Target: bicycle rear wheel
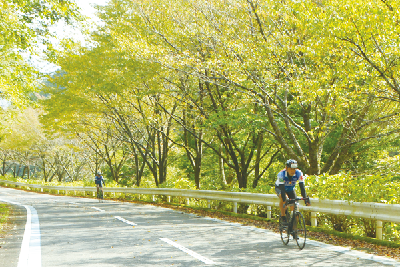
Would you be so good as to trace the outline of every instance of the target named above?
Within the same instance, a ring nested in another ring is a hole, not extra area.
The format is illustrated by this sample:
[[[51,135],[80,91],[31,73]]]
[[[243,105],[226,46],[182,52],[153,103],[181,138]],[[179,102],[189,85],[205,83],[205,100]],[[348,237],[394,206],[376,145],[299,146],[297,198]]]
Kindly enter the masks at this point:
[[[103,202],[103,192],[104,191],[100,190],[98,196],[99,202]]]
[[[290,216],[290,215],[287,209],[286,212],[286,221],[283,222],[280,217],[279,227],[279,231],[280,233],[281,239],[284,245],[287,245],[289,242],[290,235],[289,228]]]
[[[305,247],[306,239],[307,234],[306,229],[305,221],[301,213],[299,212],[297,212],[296,216],[296,220],[297,228],[294,232],[295,236],[297,236],[297,237],[296,241],[299,248],[302,249]]]

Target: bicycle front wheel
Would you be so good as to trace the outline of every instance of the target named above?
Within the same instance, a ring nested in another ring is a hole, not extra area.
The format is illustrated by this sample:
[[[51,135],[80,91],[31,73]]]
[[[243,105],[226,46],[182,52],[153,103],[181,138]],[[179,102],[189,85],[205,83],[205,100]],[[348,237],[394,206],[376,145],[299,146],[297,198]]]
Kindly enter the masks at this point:
[[[307,233],[306,232],[306,228],[305,221],[301,213],[299,212],[297,212],[296,217],[296,221],[297,227],[296,231],[294,231],[296,239],[297,244],[300,249],[303,249],[305,246]]]
[[[280,217],[279,228],[281,239],[284,245],[287,245],[289,242],[290,234],[289,227],[290,215],[288,211],[286,209],[286,221],[282,221]]]

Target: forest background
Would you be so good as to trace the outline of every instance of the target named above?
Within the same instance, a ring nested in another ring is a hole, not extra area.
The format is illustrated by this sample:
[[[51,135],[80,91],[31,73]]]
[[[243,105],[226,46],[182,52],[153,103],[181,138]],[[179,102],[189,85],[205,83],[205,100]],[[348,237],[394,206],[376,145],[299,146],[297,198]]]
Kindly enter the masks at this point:
[[[6,0],[1,2],[0,73],[1,97],[9,102],[1,112],[0,173],[12,179],[21,176],[25,179],[45,182],[93,184],[94,173],[102,170],[108,185],[119,186],[186,188],[273,193],[276,176],[288,158],[297,159],[301,170],[309,176],[306,182],[307,192],[311,197],[400,204],[399,146],[400,56],[400,2],[387,0],[307,0],[303,1],[211,0],[177,0],[168,2],[157,0],[111,0],[104,6],[96,7],[102,23],[93,30],[72,1],[18,1]],[[36,52],[38,47],[45,47],[46,59],[60,67],[59,71],[46,75],[35,69],[21,54],[25,51]],[[81,43],[73,39],[60,40],[54,45],[51,27],[58,20],[82,30],[87,38]],[[362,225],[366,235],[374,236],[373,222],[331,217],[326,219],[329,226],[342,231],[351,231],[353,225]],[[388,240],[399,240],[399,226],[387,223],[385,233]]]

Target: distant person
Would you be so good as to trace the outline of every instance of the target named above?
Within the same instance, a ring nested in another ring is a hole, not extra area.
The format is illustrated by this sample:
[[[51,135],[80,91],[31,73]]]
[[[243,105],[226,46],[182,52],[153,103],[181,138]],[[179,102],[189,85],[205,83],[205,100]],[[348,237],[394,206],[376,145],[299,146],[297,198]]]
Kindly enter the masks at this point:
[[[281,213],[281,218],[282,222],[286,222],[285,211],[287,207],[284,208],[284,204],[286,200],[286,194],[291,200],[296,198],[295,186],[298,181],[300,188],[302,197],[305,198],[307,197],[305,189],[305,185],[304,183],[305,177],[302,172],[302,171],[298,169],[297,161],[292,159],[291,159],[286,162],[286,166],[283,170],[278,173],[277,178],[275,185],[275,190],[280,200],[279,206]],[[310,202],[307,198],[304,203],[308,206],[310,206]],[[292,211],[294,208],[292,206]]]
[[[103,185],[105,186],[104,178],[103,177],[101,172],[100,171],[98,172],[97,173],[95,177],[95,182],[97,189],[97,195],[98,195],[100,190],[103,191]]]

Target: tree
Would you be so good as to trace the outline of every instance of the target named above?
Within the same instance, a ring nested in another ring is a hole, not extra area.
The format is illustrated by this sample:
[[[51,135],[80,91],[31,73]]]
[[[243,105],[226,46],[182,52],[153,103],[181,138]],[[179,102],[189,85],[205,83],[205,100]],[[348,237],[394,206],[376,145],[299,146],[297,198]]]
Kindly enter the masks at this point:
[[[399,23],[400,17],[399,12],[400,6],[398,1],[391,1],[382,0],[378,1],[371,1],[367,4],[363,1],[351,1],[351,8],[347,5],[340,1],[332,1],[328,7],[325,3],[321,8],[330,19],[327,19],[327,26],[338,25],[340,26],[332,27],[331,34],[354,58],[353,62],[354,66],[358,71],[358,75],[357,79],[361,80],[366,79],[370,83],[368,91],[373,94],[378,98],[399,101],[400,97],[400,83],[399,79],[400,67],[400,52],[397,45],[400,41],[399,32]]]
[[[360,62],[361,53],[350,39],[361,41],[351,34],[361,26],[352,27],[350,17],[380,11],[384,4],[363,6],[364,14],[346,11],[346,20],[340,19],[341,10],[351,7],[351,1],[340,2],[332,0],[321,3],[317,1],[210,1],[174,1],[166,5],[160,0],[125,1],[114,0],[101,10],[101,17],[106,24],[91,36],[97,45],[89,48],[72,46],[60,53],[59,62],[65,72],[52,78],[59,88],[51,88],[52,97],[47,102],[47,120],[67,130],[88,133],[79,123],[96,118],[102,123],[108,123],[121,148],[135,158],[136,177],[138,184],[145,165],[150,170],[157,185],[167,178],[168,153],[172,147],[183,149],[193,169],[196,184],[199,189],[204,147],[211,150],[235,172],[240,187],[245,188],[251,183],[255,188],[261,178],[277,158],[294,158],[308,174],[337,173],[357,154],[370,149],[383,138],[390,138],[399,132],[398,121],[398,104],[389,95],[377,94],[372,90],[380,85],[376,78],[367,74],[380,71]],[[380,79],[395,85],[396,71],[387,67],[385,79],[380,73]],[[110,134],[99,131],[98,135],[105,139]],[[361,36],[368,36],[370,29],[360,32]],[[382,26],[382,33],[389,38],[390,31],[384,31]],[[379,49],[371,43],[366,48],[372,47]],[[362,1],[355,1],[357,7]]]
[[[71,0],[61,1],[55,0],[33,1],[26,1],[4,0],[0,4],[0,33],[1,31],[0,42],[1,47],[0,54],[0,78],[1,98],[6,99],[15,105],[21,105],[27,100],[27,96],[38,87],[38,73],[22,56],[22,51],[34,53],[39,43],[45,45],[49,54],[53,50],[48,38],[52,35],[49,27],[62,20],[69,24],[78,19],[78,15],[76,5]]]
[[[127,49],[131,45],[157,52],[148,57],[148,61],[157,62],[164,66],[201,79],[207,84],[248,95],[258,104],[263,106],[267,115],[264,128],[279,144],[287,156],[296,159],[306,171],[312,174],[328,171],[332,173],[337,173],[348,156],[350,147],[366,139],[378,138],[373,129],[391,124],[399,118],[397,112],[376,115],[373,106],[385,103],[374,100],[371,105],[368,90],[372,84],[371,79],[360,76],[354,63],[356,59],[347,52],[325,26],[330,20],[320,5],[314,1],[277,3],[253,1],[249,1],[241,3],[227,1],[224,5],[216,1],[194,1],[187,5],[181,3],[165,6],[145,1],[125,6],[137,11],[138,16],[134,17],[135,24],[130,22],[133,17],[127,17],[125,24],[137,28],[116,37],[121,40],[121,45]],[[346,125],[334,151],[324,151],[324,145],[333,130],[342,129],[342,125]],[[383,127],[381,135],[388,135],[398,132],[398,129]],[[150,32],[142,42],[131,33]],[[179,10],[179,15],[167,16],[171,10]],[[320,161],[325,158],[324,153],[333,155],[325,162]],[[338,3],[332,0],[332,4],[336,9]],[[128,39],[136,42],[122,42]],[[315,16],[318,20],[309,20]],[[161,16],[155,14],[166,14]]]
[[[22,111],[16,110],[12,111],[14,113],[3,127],[3,138],[0,143],[0,145],[3,151],[8,151],[7,154],[13,154],[13,159],[19,161],[18,168],[23,167],[23,174],[27,174],[28,178],[30,178],[31,171],[30,167],[37,159],[31,151],[35,145],[44,142],[45,138],[42,126],[39,121],[39,117],[40,111],[32,108],[28,108]],[[14,166],[14,171],[16,171],[17,166]],[[3,168],[4,166],[6,162],[3,162]]]
[[[120,178],[121,171],[125,163],[128,158],[129,154],[125,147],[121,143],[115,136],[115,130],[113,126],[108,124],[105,120],[102,124],[100,120],[96,125],[96,121],[92,119],[92,121],[86,121],[85,125],[89,128],[88,130],[77,134],[77,135],[85,145],[89,148],[104,161],[109,168],[112,180],[118,183]]]

